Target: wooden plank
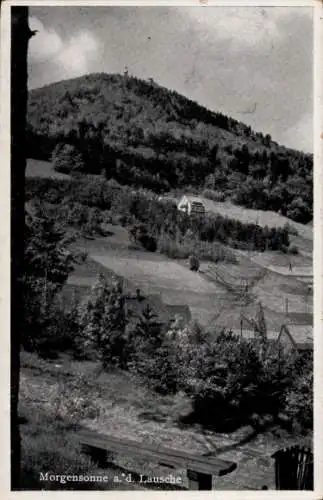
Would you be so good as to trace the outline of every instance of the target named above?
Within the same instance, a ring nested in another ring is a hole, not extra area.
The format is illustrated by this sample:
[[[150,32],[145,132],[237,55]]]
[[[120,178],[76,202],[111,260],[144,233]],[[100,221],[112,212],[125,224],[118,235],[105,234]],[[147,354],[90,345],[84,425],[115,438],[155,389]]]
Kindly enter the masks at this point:
[[[228,462],[223,465],[222,461],[219,465],[219,459],[200,456],[192,456],[187,454],[183,456],[176,453],[176,451],[164,449],[155,450],[150,447],[147,449],[141,446],[125,445],[124,443],[120,444],[111,443],[107,442],[103,444],[101,440],[82,440],[82,443],[87,444],[119,453],[123,453],[127,455],[132,455],[146,457],[158,462],[168,463],[168,465],[177,466],[181,465],[184,467],[194,464],[195,469],[197,466],[201,472],[207,472],[212,471],[212,473],[219,473],[219,475],[224,475],[229,469],[232,470],[237,466],[235,464]]]
[[[86,431],[78,433],[78,437],[81,444],[85,444],[110,451],[128,455],[138,456],[149,459],[158,463],[163,463],[175,467],[181,467],[194,470],[201,473],[223,475],[233,471],[236,467],[235,462],[230,462],[214,457],[198,455],[194,455],[172,449],[165,448],[160,445],[153,445],[145,444],[130,440],[118,439],[114,438],[92,431],[86,430]]]

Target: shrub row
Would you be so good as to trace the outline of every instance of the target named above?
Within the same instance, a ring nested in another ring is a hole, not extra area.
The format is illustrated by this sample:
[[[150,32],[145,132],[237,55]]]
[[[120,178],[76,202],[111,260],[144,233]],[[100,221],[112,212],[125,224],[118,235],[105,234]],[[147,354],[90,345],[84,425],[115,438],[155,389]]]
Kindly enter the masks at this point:
[[[191,238],[211,243],[217,241],[235,248],[263,251],[267,250],[278,250],[289,245],[288,229],[261,227],[255,224],[247,224],[219,215],[209,215],[201,217],[191,216],[178,211],[176,205],[159,201],[149,193],[145,195],[101,178],[90,176],[86,178],[65,181],[50,179],[33,179],[27,180],[27,195],[29,199],[37,198],[45,202],[61,205],[64,198],[67,209],[74,213],[68,218],[73,220],[75,208],[80,205],[99,208],[101,210],[109,210],[116,215],[122,215],[124,225],[136,223],[145,224],[146,242],[147,246],[153,246],[151,236],[157,241],[164,238],[178,241],[189,232]],[[90,221],[94,218],[91,214]]]

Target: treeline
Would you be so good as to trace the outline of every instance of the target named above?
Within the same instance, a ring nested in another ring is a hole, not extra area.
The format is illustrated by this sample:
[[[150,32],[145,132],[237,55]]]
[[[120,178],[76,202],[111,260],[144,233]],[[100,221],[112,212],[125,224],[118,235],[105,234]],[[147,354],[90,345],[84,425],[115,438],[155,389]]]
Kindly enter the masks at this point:
[[[255,132],[242,123],[220,113],[212,112],[179,94],[159,86],[155,82],[117,75],[94,74],[44,87],[30,92],[28,110],[28,152],[30,157],[52,161],[58,171],[98,174],[103,172],[107,179],[113,178],[121,183],[163,192],[173,188],[188,186],[213,189],[239,204],[253,208],[278,211],[294,220],[305,223],[311,221],[313,204],[312,183],[313,159],[311,155],[285,148],[272,141],[271,136]]]
[[[118,215],[121,223],[129,227],[139,223],[143,225],[145,233],[156,240],[155,251],[158,241],[172,240],[180,243],[185,239],[211,243],[215,241],[234,248],[263,251],[286,249],[289,244],[288,229],[262,227],[255,224],[248,224],[219,215],[190,216],[178,210],[176,204],[160,202],[154,194],[149,195],[101,178],[88,176],[77,179],[65,180],[43,179],[27,179],[26,194],[29,200],[39,200],[52,206],[51,211],[55,210],[57,219],[81,228],[90,220],[98,226],[111,214]],[[99,211],[109,212],[103,215]]]

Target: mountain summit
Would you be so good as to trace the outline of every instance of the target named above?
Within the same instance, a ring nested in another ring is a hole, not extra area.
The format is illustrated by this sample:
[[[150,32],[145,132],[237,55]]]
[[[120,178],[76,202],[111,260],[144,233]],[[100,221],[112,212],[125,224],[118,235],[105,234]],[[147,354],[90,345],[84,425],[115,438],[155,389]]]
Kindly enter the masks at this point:
[[[31,91],[29,95],[28,112],[28,144],[30,157],[47,160],[67,145],[72,155],[80,159],[75,168],[80,171],[97,174],[104,172],[108,178],[113,177],[122,183],[145,187],[159,192],[186,186],[210,188],[239,203],[254,208],[280,211],[292,219],[307,223],[312,217],[312,173],[313,159],[311,155],[284,147],[271,140],[270,136],[253,130],[241,122],[217,112],[213,112],[176,92],[160,86],[153,79],[145,80],[125,75],[99,73],[59,82]]]

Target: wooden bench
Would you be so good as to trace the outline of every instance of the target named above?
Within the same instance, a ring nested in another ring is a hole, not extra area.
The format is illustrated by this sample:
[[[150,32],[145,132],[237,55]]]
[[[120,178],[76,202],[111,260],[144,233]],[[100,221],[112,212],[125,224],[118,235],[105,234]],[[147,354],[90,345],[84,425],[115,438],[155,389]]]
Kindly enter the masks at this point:
[[[237,466],[235,462],[230,462],[214,457],[195,454],[190,454],[158,445],[145,444],[135,441],[117,438],[105,435],[91,430],[85,429],[77,433],[77,437],[82,447],[82,451],[90,455],[92,459],[103,468],[107,466],[108,462],[108,453],[119,453],[123,455],[141,458],[172,468],[186,468],[189,482],[189,489],[196,490],[212,490],[212,476],[223,476],[235,470]]]

